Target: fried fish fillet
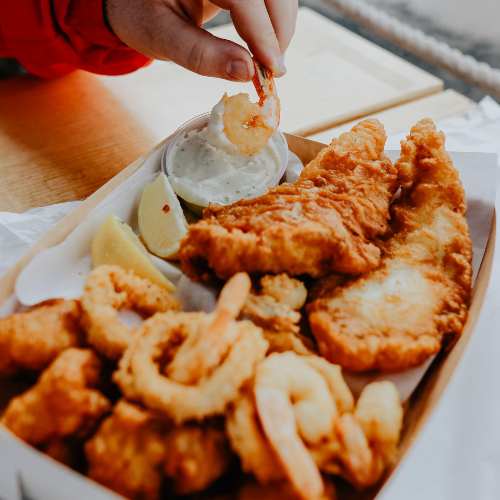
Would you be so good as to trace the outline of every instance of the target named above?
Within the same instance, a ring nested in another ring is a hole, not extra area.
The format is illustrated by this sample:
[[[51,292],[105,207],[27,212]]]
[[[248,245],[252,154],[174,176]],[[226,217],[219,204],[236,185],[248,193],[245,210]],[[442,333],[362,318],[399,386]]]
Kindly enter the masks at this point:
[[[359,273],[368,271],[378,265],[381,251],[369,240],[387,231],[390,199],[398,187],[396,170],[383,151],[386,138],[383,126],[375,118],[361,122],[321,151],[315,159],[306,166],[297,182],[271,188],[267,194],[252,200],[242,200],[229,206],[211,205],[205,210],[203,220],[191,226],[181,244],[180,255],[185,273],[193,280],[207,279],[212,269],[219,278],[226,279],[238,272],[278,274],[285,271],[290,275],[308,274],[316,278],[332,271],[347,273]]]
[[[21,395],[11,400],[0,422],[23,440],[42,449],[54,447],[58,441],[70,436],[85,438],[105,412],[110,410],[110,403],[95,387],[98,382],[101,364],[94,352],[89,349],[69,348],[59,355],[47,369],[43,371],[36,385]]]
[[[354,371],[377,369],[390,371],[403,369],[421,364],[430,356],[438,352],[444,340],[451,340],[460,335],[467,316],[472,274],[472,246],[465,217],[466,207],[465,193],[451,159],[445,150],[445,138],[443,132],[437,132],[431,119],[424,119],[414,126],[406,141],[402,141],[402,154],[396,165],[402,188],[401,196],[392,208],[391,236],[380,244],[382,259],[379,268],[346,283],[337,274],[324,278],[316,285],[316,299],[308,305],[309,320],[322,355],[332,362]]]
[[[68,300],[56,299],[43,302],[26,313],[19,313],[0,319],[0,375],[6,376],[13,374],[21,368],[29,370],[41,370],[45,368],[64,350],[70,347],[82,345],[84,334],[80,327],[80,319],[81,309],[80,302],[76,300]]]

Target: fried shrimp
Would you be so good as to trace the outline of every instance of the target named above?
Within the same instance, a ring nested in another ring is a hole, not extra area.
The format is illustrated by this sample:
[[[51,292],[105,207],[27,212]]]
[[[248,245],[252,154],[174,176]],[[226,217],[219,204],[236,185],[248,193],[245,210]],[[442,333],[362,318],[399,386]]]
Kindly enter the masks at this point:
[[[231,404],[226,413],[226,431],[232,448],[240,458],[243,471],[254,475],[260,483],[265,484],[275,481],[283,480],[285,476],[284,470],[276,454],[263,432],[256,410],[254,394],[247,387],[238,399]]]
[[[259,152],[268,142],[272,134],[276,132],[280,118],[280,105],[271,71],[261,66],[258,62],[254,61],[255,71],[253,82],[259,98],[259,104],[250,102],[248,94],[241,93],[230,97],[225,93],[222,99],[214,108],[211,115],[207,133],[207,139],[209,143],[232,154],[250,155]]]
[[[82,303],[84,312],[83,317],[83,325],[87,332],[87,339],[89,343],[105,356],[112,359],[118,359],[129,344],[132,338],[133,332],[123,325],[118,318],[118,309],[123,308],[134,308],[146,316],[150,316],[158,312],[180,309],[180,302],[169,294],[165,289],[145,279],[139,277],[117,266],[103,265],[92,270],[87,278]]]
[[[15,374],[19,369],[34,370],[41,370],[45,368],[65,349],[82,345],[85,338],[80,326],[81,305],[79,301],[56,299],[46,301],[36,306],[28,312],[13,314],[5,318],[0,318],[0,375],[6,376]]]
[[[348,480],[360,488],[368,487],[378,482],[386,468],[393,462],[396,454],[403,418],[403,411],[396,386],[390,382],[386,381],[369,384],[362,392],[357,402],[354,412],[344,412],[335,422],[335,435],[311,449],[311,454],[322,471],[332,474],[341,474]]]
[[[0,421],[6,427],[23,440],[42,449],[62,438],[72,436],[81,439],[85,438],[101,417],[110,407],[110,403],[95,387],[98,381],[101,364],[95,353],[88,349],[69,348],[60,354],[41,375],[35,386],[19,396],[11,400]]]
[[[185,342],[169,366],[169,375],[173,380],[185,384],[196,383],[202,375],[208,373],[211,369],[219,364],[221,356],[227,347],[221,340],[225,330],[230,322],[237,318],[244,305],[251,288],[251,282],[249,276],[245,273],[238,273],[229,280],[222,289],[216,306],[214,319],[202,335],[192,337],[190,342]]]
[[[214,314],[196,313],[176,313],[169,312],[156,315],[144,322],[119,363],[119,369],[113,376],[126,397],[143,403],[146,407],[161,411],[178,423],[193,419],[199,420],[212,415],[223,414],[227,404],[239,397],[239,390],[245,382],[253,376],[256,364],[263,358],[267,349],[267,342],[262,338],[262,330],[248,321],[232,321],[228,323],[220,339],[221,345],[226,346],[220,364],[203,375],[196,385],[188,385],[177,382],[170,377],[168,367],[182,343],[187,342],[194,346],[193,337],[197,339],[213,324]]]
[[[317,444],[332,435],[334,430],[334,420],[337,415],[337,411],[327,383],[322,375],[308,364],[300,357],[291,352],[272,354],[257,366],[254,389],[258,414],[265,434],[280,460],[287,477],[301,497],[305,499],[320,499],[324,492],[324,487],[321,475],[304,443]]]

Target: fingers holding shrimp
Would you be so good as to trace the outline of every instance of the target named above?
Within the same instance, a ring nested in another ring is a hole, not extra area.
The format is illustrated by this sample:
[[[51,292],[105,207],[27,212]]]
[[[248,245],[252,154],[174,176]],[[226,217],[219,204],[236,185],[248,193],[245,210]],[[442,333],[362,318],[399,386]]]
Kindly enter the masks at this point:
[[[213,0],[214,4],[230,12],[235,27],[238,33],[247,44],[250,50],[257,60],[270,69],[275,77],[283,76],[286,72],[282,56],[288,45],[294,31],[296,15],[294,5],[295,1],[285,0]]]

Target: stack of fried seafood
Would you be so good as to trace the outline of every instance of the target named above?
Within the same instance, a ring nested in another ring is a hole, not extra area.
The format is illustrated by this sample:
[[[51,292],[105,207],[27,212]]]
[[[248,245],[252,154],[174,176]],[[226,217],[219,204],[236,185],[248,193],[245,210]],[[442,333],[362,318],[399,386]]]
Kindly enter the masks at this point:
[[[116,266],[99,266],[90,272],[81,301],[48,301],[24,313],[0,319],[0,375],[39,374],[37,382],[26,392],[12,399],[1,417],[1,423],[19,437],[58,460],[86,472],[88,476],[128,498],[152,500],[171,495],[184,495],[231,483],[238,489],[238,499],[277,498],[317,500],[336,498],[332,477],[341,476],[360,489],[377,483],[395,459],[404,415],[396,387],[390,382],[369,383],[356,402],[342,376],[340,364],[351,369],[396,369],[417,364],[439,349],[443,338],[459,335],[466,317],[470,282],[471,245],[464,216],[465,200],[458,176],[444,148],[444,139],[427,120],[414,127],[395,167],[383,153],[385,135],[379,122],[367,119],[329,146],[307,167],[297,183],[276,188],[266,196],[225,207],[208,208],[204,220],[190,228],[181,250],[185,270],[195,279],[213,272],[228,280],[222,290],[214,313],[180,312],[180,303],[162,288]],[[119,309],[134,309],[144,317],[139,327],[127,328],[118,317]],[[317,344],[307,333],[300,315],[309,294],[308,315]],[[303,281],[290,277],[305,273],[315,278],[309,293]],[[390,226],[388,222],[391,199],[401,185],[401,194],[393,204]]]
[[[322,357],[353,371],[373,370],[396,371],[419,365],[439,351],[443,342],[451,343],[460,335],[467,317],[472,275],[472,246],[465,217],[466,207],[465,193],[457,172],[444,146],[445,138],[429,118],[418,122],[402,145],[401,156],[393,167],[384,152],[385,135],[382,125],[374,119],[361,122],[322,151],[304,170],[297,182],[270,189],[270,193],[250,201],[244,200],[229,206],[210,206],[204,213],[203,221],[191,226],[181,245],[181,259],[185,271],[192,280],[207,279],[212,273],[224,279],[238,272],[307,275],[313,277],[307,309],[311,329]]]

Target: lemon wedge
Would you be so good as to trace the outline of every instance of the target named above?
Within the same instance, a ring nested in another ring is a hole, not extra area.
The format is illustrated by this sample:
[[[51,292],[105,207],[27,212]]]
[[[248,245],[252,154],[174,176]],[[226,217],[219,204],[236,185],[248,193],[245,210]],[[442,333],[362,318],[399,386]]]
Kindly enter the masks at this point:
[[[117,265],[127,270],[131,270],[140,277],[148,279],[154,283],[163,287],[170,292],[175,292],[176,288],[155,266],[147,250],[134,233],[130,226],[123,222],[112,212],[104,221],[99,228],[94,238],[92,245],[92,261],[94,267],[104,264]]]
[[[150,251],[161,258],[177,259],[180,246],[180,240],[186,235],[188,226],[180,203],[169,182],[167,177],[162,171],[155,180],[143,189],[140,200],[138,212],[138,222],[142,237]]]

